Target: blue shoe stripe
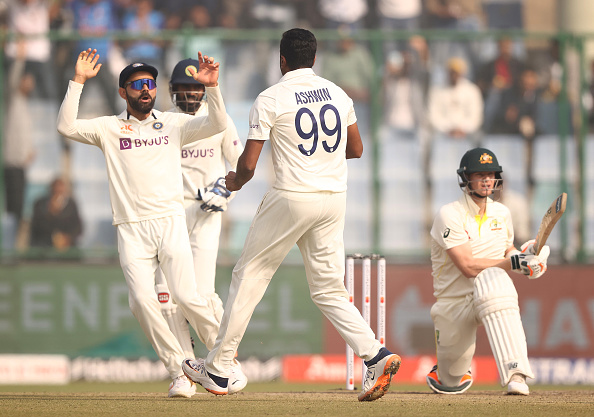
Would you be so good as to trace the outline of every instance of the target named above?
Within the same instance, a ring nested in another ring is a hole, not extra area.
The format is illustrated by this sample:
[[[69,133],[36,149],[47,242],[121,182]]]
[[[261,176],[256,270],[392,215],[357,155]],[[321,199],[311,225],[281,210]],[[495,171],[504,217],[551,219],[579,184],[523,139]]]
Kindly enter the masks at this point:
[[[224,378],[214,375],[207,371],[208,376],[220,387],[223,388],[227,388],[228,384],[228,378]]]

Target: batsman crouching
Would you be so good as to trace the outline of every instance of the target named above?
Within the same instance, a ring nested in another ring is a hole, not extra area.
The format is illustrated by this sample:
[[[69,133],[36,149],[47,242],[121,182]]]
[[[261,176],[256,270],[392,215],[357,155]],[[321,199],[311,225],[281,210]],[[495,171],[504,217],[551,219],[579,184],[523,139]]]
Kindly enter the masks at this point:
[[[476,344],[476,332],[479,325],[484,324],[498,369],[502,386],[507,385],[507,393],[514,395],[529,395],[529,389],[525,379],[534,377],[528,361],[526,339],[521,320],[517,293],[511,278],[506,271],[512,271],[525,275],[529,278],[538,278],[543,275],[547,268],[546,264],[550,251],[545,245],[538,255],[534,254],[533,241],[528,241],[518,250],[513,246],[514,234],[510,211],[506,206],[494,200],[494,193],[500,192],[503,186],[502,169],[492,151],[482,148],[476,148],[466,152],[461,161],[458,173],[463,194],[459,200],[445,205],[439,210],[431,230],[431,257],[436,301],[431,310],[431,316],[434,323],[437,357],[437,363],[426,377],[428,385],[434,392],[442,394],[460,394],[469,389],[473,382],[470,366]]]

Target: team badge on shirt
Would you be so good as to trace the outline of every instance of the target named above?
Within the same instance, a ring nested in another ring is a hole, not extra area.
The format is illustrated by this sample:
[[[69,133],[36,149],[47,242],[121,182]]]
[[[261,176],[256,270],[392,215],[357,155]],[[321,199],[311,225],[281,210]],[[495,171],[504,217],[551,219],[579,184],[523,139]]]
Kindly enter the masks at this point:
[[[157,130],[161,130],[163,127],[164,126],[162,122],[157,121],[152,124],[153,129]]]
[[[501,224],[497,219],[493,219],[490,224],[490,229],[493,231],[500,230],[502,229],[502,225]]]

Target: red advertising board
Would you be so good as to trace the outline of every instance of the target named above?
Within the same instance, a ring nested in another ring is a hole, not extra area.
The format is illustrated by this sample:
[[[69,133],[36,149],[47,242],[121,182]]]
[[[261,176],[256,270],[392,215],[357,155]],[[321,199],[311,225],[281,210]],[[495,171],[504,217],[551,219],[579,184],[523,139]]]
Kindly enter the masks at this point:
[[[594,274],[594,268],[590,266],[550,266],[546,274],[539,279],[531,280],[520,274],[510,273],[517,288],[522,318],[524,325],[530,358],[543,357],[590,358],[594,357]],[[387,265],[386,347],[402,356],[435,355],[433,325],[430,316],[430,309],[434,301],[430,266]],[[333,327],[325,319],[325,354],[344,354],[345,344]],[[484,329],[480,326],[477,338],[476,356],[491,356],[491,350]],[[361,264],[355,264],[355,304],[361,308]],[[376,316],[375,279],[372,279],[372,328],[376,328]],[[372,265],[372,277],[376,277],[375,265]]]
[[[282,376],[284,382],[295,382],[346,383],[346,369],[345,354],[329,354],[327,355],[289,355],[283,357]],[[419,384],[425,383],[425,377],[435,363],[435,356],[408,356],[402,358],[402,364],[395,378],[398,383]],[[475,383],[490,384],[499,382],[497,367],[492,357],[475,357],[471,366]],[[361,361],[356,357],[355,366],[355,385],[359,386],[362,379],[362,370]]]

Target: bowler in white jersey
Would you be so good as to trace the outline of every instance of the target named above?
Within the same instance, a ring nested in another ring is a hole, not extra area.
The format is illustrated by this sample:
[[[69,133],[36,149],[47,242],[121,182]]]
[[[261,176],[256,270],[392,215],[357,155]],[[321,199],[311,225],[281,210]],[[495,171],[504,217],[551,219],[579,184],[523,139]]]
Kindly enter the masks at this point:
[[[161,313],[155,292],[155,272],[160,266],[173,297],[201,339],[212,345],[219,324],[206,298],[199,295],[196,287],[191,249],[185,222],[181,165],[181,148],[186,144],[218,134],[227,128],[227,116],[218,85],[219,64],[210,57],[198,53],[199,71],[191,73],[194,78],[205,85],[210,98],[208,116],[197,116],[153,110],[156,93],[157,70],[152,66],[142,63],[131,64],[122,70],[119,81],[119,94],[127,102],[127,109],[119,115],[94,118],[89,120],[78,119],[78,105],[84,82],[97,75],[101,67],[95,50],[88,49],[79,53],[73,78],[70,82],[58,116],[58,131],[67,138],[99,147],[105,155],[114,225],[117,229],[118,247],[121,266],[128,286],[130,307],[158,356],[164,364],[172,379],[169,391],[169,397],[191,397],[196,389],[184,376],[180,364],[184,357],[184,352]]]
[[[273,275],[291,248],[296,244],[302,253],[312,300],[329,320],[358,356],[366,361],[369,370],[359,400],[370,401],[380,398],[389,387],[392,378],[400,366],[400,357],[383,348],[355,306],[350,303],[344,285],[345,259],[343,239],[347,182],[347,158],[360,158],[363,150],[352,102],[345,92],[333,83],[318,76],[313,72],[317,43],[314,35],[305,29],[292,29],[284,33],[280,45],[280,68],[283,75],[279,83],[267,89],[258,96],[250,112],[248,141],[237,165],[237,172],[230,171],[226,177],[227,189],[237,191],[252,178],[264,143],[270,141],[276,179],[271,190],[264,196],[247,235],[242,254],[235,267],[223,318],[214,349],[209,352],[206,361],[186,359],[182,367],[187,376],[214,394],[223,395],[228,393],[229,376],[234,354],[241,340],[256,306],[262,298]]]
[[[528,359],[526,340],[520,316],[517,292],[507,271],[511,270],[532,278],[538,278],[545,272],[549,249],[546,245],[537,257],[534,253],[533,240],[526,242],[519,251],[513,247],[514,233],[510,211],[507,207],[493,199],[495,193],[500,192],[503,186],[502,169],[494,153],[486,148],[476,148],[470,150],[462,157],[458,173],[463,194],[460,199],[442,207],[435,218],[431,233],[431,250],[435,303],[432,307],[431,314],[435,329],[437,363],[425,378],[430,389],[439,394],[461,394],[469,389],[473,381],[470,367],[476,344],[476,332],[479,325],[484,324],[500,375],[501,385],[508,385],[508,394],[529,395],[529,390],[525,378],[533,376]]]

